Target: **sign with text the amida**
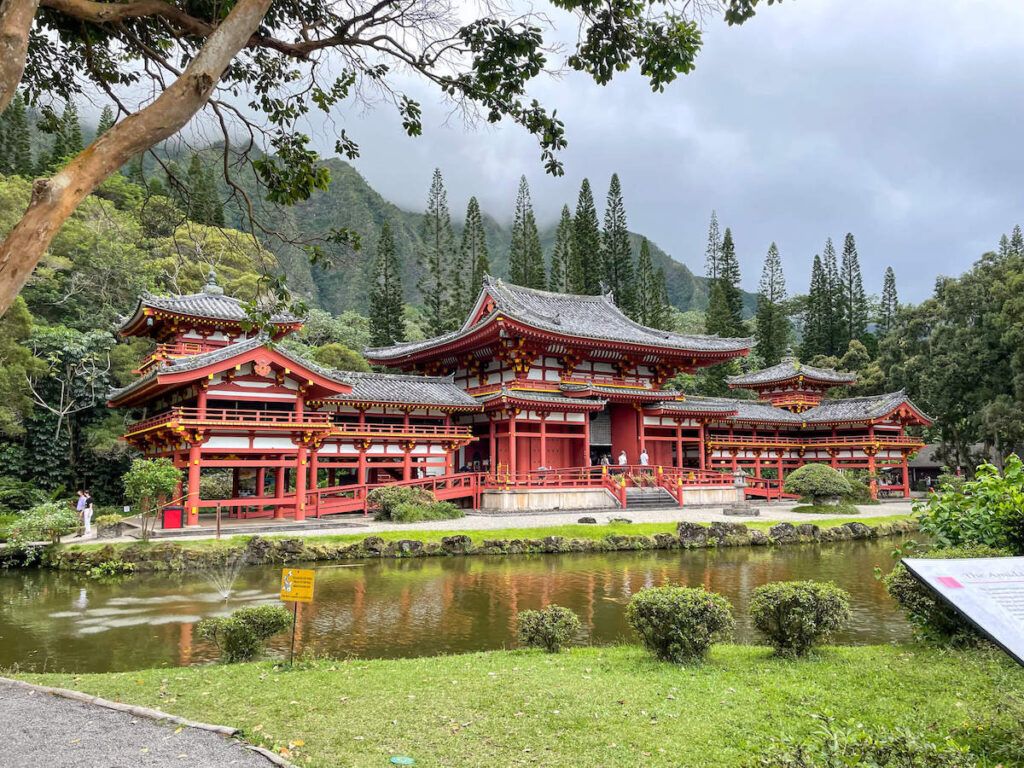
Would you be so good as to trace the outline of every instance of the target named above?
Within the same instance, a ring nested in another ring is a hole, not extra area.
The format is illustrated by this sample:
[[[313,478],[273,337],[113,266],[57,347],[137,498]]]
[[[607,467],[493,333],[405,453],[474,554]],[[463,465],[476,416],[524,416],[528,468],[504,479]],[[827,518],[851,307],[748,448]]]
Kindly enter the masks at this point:
[[[904,558],[902,562],[911,574],[934,591],[936,595],[962,615],[981,632],[1002,648],[1019,663],[1024,665],[1024,557],[1002,557],[997,558],[945,559]]]

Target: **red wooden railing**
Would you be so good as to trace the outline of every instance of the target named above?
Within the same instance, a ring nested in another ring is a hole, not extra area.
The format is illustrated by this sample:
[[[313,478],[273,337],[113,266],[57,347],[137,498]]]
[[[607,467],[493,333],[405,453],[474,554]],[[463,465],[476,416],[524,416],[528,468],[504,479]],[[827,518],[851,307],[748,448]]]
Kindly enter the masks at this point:
[[[247,409],[207,408],[204,415],[198,408],[188,407],[179,407],[135,423],[129,429],[127,434],[133,434],[154,427],[172,423],[191,423],[207,425],[253,426],[331,426],[331,415],[325,412],[309,411],[299,414],[292,411],[280,411]]]
[[[401,424],[368,424],[362,425],[347,423],[335,425],[334,432],[340,436],[373,436],[384,437],[393,436],[434,437],[454,439],[467,439],[472,438],[472,432],[469,427],[459,426],[416,424],[405,425]]]

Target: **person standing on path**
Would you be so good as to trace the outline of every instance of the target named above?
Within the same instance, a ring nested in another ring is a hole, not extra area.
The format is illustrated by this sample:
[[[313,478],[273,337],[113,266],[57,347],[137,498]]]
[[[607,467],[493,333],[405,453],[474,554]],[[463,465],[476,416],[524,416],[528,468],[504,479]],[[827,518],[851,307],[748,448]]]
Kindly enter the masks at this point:
[[[649,466],[649,457],[648,453],[644,447],[640,453],[639,458],[639,462],[642,467]]]
[[[627,466],[628,462],[626,451],[623,448],[618,456],[617,463],[618,461],[618,466],[623,467]]]
[[[91,533],[91,521],[93,514],[93,499],[88,489],[85,489],[83,497],[85,504],[82,510],[82,518],[84,525],[84,535],[87,535]]]
[[[82,536],[84,519],[84,511],[87,505],[87,498],[86,493],[82,488],[77,491],[78,496],[76,504],[76,509],[79,519],[79,525],[76,537]]]

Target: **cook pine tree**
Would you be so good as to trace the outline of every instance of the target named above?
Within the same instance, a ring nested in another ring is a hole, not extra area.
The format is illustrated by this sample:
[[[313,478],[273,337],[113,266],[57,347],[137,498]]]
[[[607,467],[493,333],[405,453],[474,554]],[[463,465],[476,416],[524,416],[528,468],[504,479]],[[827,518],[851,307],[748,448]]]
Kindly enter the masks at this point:
[[[524,174],[520,180],[515,206],[512,228],[509,256],[509,278],[515,284],[533,288],[544,288],[546,284],[543,253],[527,180]]]
[[[0,116],[0,174],[30,177],[33,173],[32,150],[26,103],[20,91],[12,99],[8,106]]]
[[[627,315],[632,316],[636,313],[636,290],[631,248],[625,209],[619,177],[614,173],[611,178],[606,203],[602,236],[602,244],[604,275],[603,279],[607,287],[611,291],[617,306]]]
[[[845,237],[840,269],[839,298],[843,321],[839,347],[833,354],[844,354],[851,341],[861,339],[866,331],[868,316],[867,301],[863,286],[861,270],[855,240],[852,233],[847,233]]]
[[[888,333],[894,326],[896,316],[899,310],[899,304],[894,271],[891,266],[887,266],[884,276],[882,293],[880,300],[878,324],[880,334]]]
[[[404,307],[400,267],[390,225],[386,220],[382,223],[377,249],[370,295],[370,319],[371,341],[374,346],[388,346],[405,340]]]
[[[451,224],[446,192],[442,175],[439,169],[434,170],[422,224],[419,262],[422,273],[417,286],[421,294],[426,330],[432,336],[439,335],[454,327],[455,323],[449,315],[450,305],[450,271],[454,253],[454,236]]]
[[[573,292],[591,295],[599,294],[604,273],[601,243],[601,233],[591,187],[588,179],[584,178],[581,185],[576,207],[573,226],[572,265],[570,276]]]
[[[568,205],[563,205],[559,222],[555,234],[555,239],[552,251],[548,280],[548,286],[549,290],[560,293],[571,292],[572,288],[569,281],[569,272],[573,259],[573,222],[571,213]]]
[[[711,285],[706,321],[707,332],[724,337],[740,337],[744,335],[745,329],[742,318],[742,294],[740,288],[740,272],[731,230],[727,227],[724,233],[716,267],[717,277],[709,277]]]
[[[822,308],[824,315],[827,343],[823,354],[831,356],[841,356],[845,351],[848,344],[844,341],[846,324],[844,311],[845,305],[842,299],[843,292],[837,256],[835,248],[831,238],[827,238],[823,251],[823,267],[825,284],[827,288],[827,302]]]
[[[766,255],[759,286],[756,316],[757,320],[756,329],[757,351],[766,367],[779,363],[788,345],[791,329],[785,306],[786,290],[780,255],[776,244],[772,242]]]
[[[480,207],[476,196],[470,198],[467,206],[466,217],[460,247],[464,262],[471,271],[471,281],[468,301],[471,305],[478,295],[483,285],[484,277],[490,273],[489,255]],[[471,307],[467,306],[466,315]]]

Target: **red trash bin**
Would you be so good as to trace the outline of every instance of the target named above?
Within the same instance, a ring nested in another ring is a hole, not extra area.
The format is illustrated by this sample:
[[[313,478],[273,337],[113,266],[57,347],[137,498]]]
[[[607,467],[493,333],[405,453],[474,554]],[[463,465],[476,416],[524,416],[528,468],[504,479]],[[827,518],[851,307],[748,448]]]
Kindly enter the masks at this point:
[[[162,514],[162,528],[167,529],[175,529],[183,527],[183,507],[179,506],[170,506],[164,508]]]

